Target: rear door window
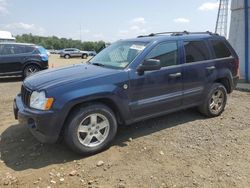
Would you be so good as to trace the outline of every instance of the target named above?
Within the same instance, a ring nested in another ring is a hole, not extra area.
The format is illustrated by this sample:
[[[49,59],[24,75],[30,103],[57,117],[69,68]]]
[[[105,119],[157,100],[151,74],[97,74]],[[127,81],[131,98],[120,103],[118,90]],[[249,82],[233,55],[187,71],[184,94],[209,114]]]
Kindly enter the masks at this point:
[[[26,53],[25,50],[25,46],[19,45],[15,45],[14,48],[14,54],[22,54]]]
[[[224,58],[232,56],[231,52],[230,51],[227,47],[225,43],[222,41],[218,41],[212,40],[211,42],[213,50],[214,50],[215,56],[217,58]]]
[[[3,52],[4,45],[1,45],[0,43],[0,55],[4,55],[2,54]]]
[[[202,61],[209,60],[210,57],[208,48],[205,42],[203,41],[185,41],[184,43],[185,55],[186,63],[190,63]]]

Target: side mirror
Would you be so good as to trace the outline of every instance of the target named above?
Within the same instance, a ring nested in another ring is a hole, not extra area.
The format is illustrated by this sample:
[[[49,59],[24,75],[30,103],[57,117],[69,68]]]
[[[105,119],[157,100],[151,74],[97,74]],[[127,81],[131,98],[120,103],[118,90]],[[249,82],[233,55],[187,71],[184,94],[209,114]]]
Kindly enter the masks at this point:
[[[139,74],[143,74],[145,71],[149,71],[160,70],[161,68],[161,64],[160,60],[154,59],[149,59],[147,60],[146,60],[140,65],[139,66],[137,69],[137,71]]]

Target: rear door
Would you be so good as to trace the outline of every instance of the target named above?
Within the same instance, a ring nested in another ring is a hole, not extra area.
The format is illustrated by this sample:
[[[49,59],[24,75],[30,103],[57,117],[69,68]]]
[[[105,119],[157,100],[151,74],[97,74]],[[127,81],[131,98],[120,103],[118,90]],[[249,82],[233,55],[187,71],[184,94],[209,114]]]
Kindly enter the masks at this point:
[[[81,54],[79,50],[77,49],[72,49],[72,55],[73,57],[77,57],[81,56]]]
[[[211,52],[209,49],[208,42],[205,40],[187,40],[183,42],[183,52],[185,58],[183,68],[183,106],[191,106],[195,105],[199,103],[203,100],[207,85],[215,77],[216,77],[215,73],[216,69],[215,68],[215,64],[213,60],[211,60]]]
[[[135,119],[140,119],[140,117],[151,116],[157,114],[159,114],[176,109],[181,107],[182,101],[182,69],[179,63],[180,63],[178,43],[175,41],[173,42],[165,42],[157,45],[147,56],[144,60],[151,59],[156,59],[161,61],[162,68],[160,70],[143,72],[145,73],[142,75],[140,75],[134,70],[130,72],[130,108]]]

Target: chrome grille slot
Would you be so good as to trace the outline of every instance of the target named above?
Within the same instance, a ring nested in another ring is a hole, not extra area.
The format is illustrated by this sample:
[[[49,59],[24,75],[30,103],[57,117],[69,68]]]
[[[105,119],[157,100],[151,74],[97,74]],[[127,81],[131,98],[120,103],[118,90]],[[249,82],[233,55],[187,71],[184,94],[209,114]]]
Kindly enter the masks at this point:
[[[23,103],[27,106],[29,106],[30,100],[31,95],[32,91],[28,89],[24,86],[22,84],[21,91],[21,95]]]

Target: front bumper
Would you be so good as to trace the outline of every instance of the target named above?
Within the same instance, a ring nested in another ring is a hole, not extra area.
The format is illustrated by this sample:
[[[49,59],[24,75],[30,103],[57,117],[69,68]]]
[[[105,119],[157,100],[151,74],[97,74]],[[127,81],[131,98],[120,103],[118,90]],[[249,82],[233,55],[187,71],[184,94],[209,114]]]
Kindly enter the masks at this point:
[[[18,120],[21,125],[27,125],[30,131],[40,142],[45,143],[54,143],[58,140],[60,132],[60,129],[58,129],[57,122],[57,116],[55,112],[51,111],[44,111],[27,108],[23,103],[20,95],[16,95],[18,96],[14,99],[13,107],[15,119],[19,119]]]

